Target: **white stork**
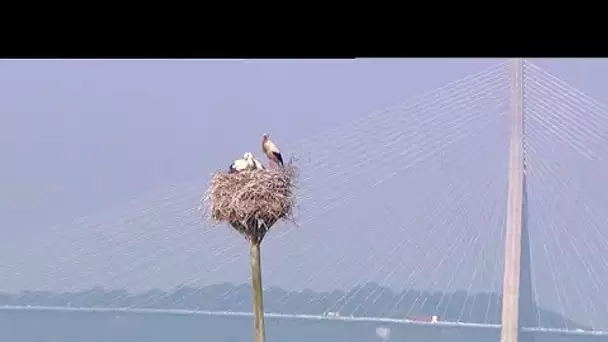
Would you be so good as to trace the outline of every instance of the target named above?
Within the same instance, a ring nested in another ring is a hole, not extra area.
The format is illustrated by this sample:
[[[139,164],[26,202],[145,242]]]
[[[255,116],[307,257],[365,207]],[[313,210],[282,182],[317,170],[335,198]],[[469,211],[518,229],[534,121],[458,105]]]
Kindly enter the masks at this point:
[[[269,138],[269,133],[264,133],[262,140],[262,149],[264,153],[268,158],[272,162],[273,162],[282,167],[283,165],[283,159],[279,149],[277,147]]]
[[[259,169],[263,170],[264,168],[262,164],[254,158],[252,153],[246,152],[243,157],[243,159],[239,159],[234,161],[230,166],[230,172],[239,172],[248,169]]]
[[[244,156],[245,158],[248,162],[251,168],[259,170],[263,170],[265,169],[262,163],[253,157],[253,154],[249,152],[246,152]]]

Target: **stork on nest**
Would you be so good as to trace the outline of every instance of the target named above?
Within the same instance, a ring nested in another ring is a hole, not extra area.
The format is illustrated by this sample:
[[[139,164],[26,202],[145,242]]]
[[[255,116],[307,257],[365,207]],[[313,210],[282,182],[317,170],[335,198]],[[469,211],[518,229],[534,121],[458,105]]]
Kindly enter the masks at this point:
[[[219,223],[223,222],[228,223],[251,242],[259,244],[272,226],[280,220],[288,220],[293,221],[293,213],[295,205],[295,195],[297,175],[297,171],[293,159],[282,168],[270,169],[247,169],[237,172],[218,172],[213,175],[205,197],[205,201],[210,212],[210,218]]]

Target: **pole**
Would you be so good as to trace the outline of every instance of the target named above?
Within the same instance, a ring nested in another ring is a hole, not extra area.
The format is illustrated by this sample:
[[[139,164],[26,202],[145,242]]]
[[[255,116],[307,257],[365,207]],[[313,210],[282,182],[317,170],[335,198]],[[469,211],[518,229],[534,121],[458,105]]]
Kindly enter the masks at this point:
[[[260,251],[261,239],[253,238],[253,236],[250,240],[251,266],[252,268],[252,281],[253,303],[254,325],[254,342],[265,342],[264,312],[263,305],[263,295],[261,271],[261,258]]]
[[[513,60],[513,78],[512,109],[510,139],[508,196],[507,203],[507,215],[505,245],[505,259],[502,300],[501,335],[501,342],[518,342],[519,332],[519,300],[521,269],[522,247],[523,201],[524,180],[523,133],[523,60],[518,58]]]

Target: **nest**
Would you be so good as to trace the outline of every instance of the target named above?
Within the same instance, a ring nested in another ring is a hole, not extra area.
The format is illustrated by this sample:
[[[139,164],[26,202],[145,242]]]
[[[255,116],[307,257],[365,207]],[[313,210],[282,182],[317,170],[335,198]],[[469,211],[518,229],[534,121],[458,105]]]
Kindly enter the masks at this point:
[[[295,205],[295,194],[297,175],[297,170],[292,160],[282,168],[259,170],[247,170],[235,173],[221,172],[214,174],[206,193],[205,200],[209,209],[210,218],[216,222],[229,223],[238,231],[246,237],[260,242],[269,229],[279,220],[293,220],[293,213]]]

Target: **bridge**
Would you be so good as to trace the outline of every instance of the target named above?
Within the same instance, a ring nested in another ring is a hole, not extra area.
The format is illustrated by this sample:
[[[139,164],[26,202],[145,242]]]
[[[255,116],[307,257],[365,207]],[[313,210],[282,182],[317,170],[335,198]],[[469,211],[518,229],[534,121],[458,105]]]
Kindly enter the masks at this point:
[[[283,150],[298,156],[301,173],[297,224],[283,223],[275,227],[263,244],[263,271],[267,317],[279,319],[369,322],[501,330],[503,342],[517,342],[519,332],[608,338],[608,297],[605,283],[608,278],[608,214],[601,206],[607,203],[606,161],[608,145],[608,107],[530,61],[509,60],[426,93],[302,141],[282,143]],[[163,192],[57,226],[23,240],[0,243],[0,274],[0,310],[8,312],[127,312],[150,315],[250,316],[248,249],[244,240],[229,228],[204,221],[198,204],[209,177],[205,176],[190,183],[174,185]]]

